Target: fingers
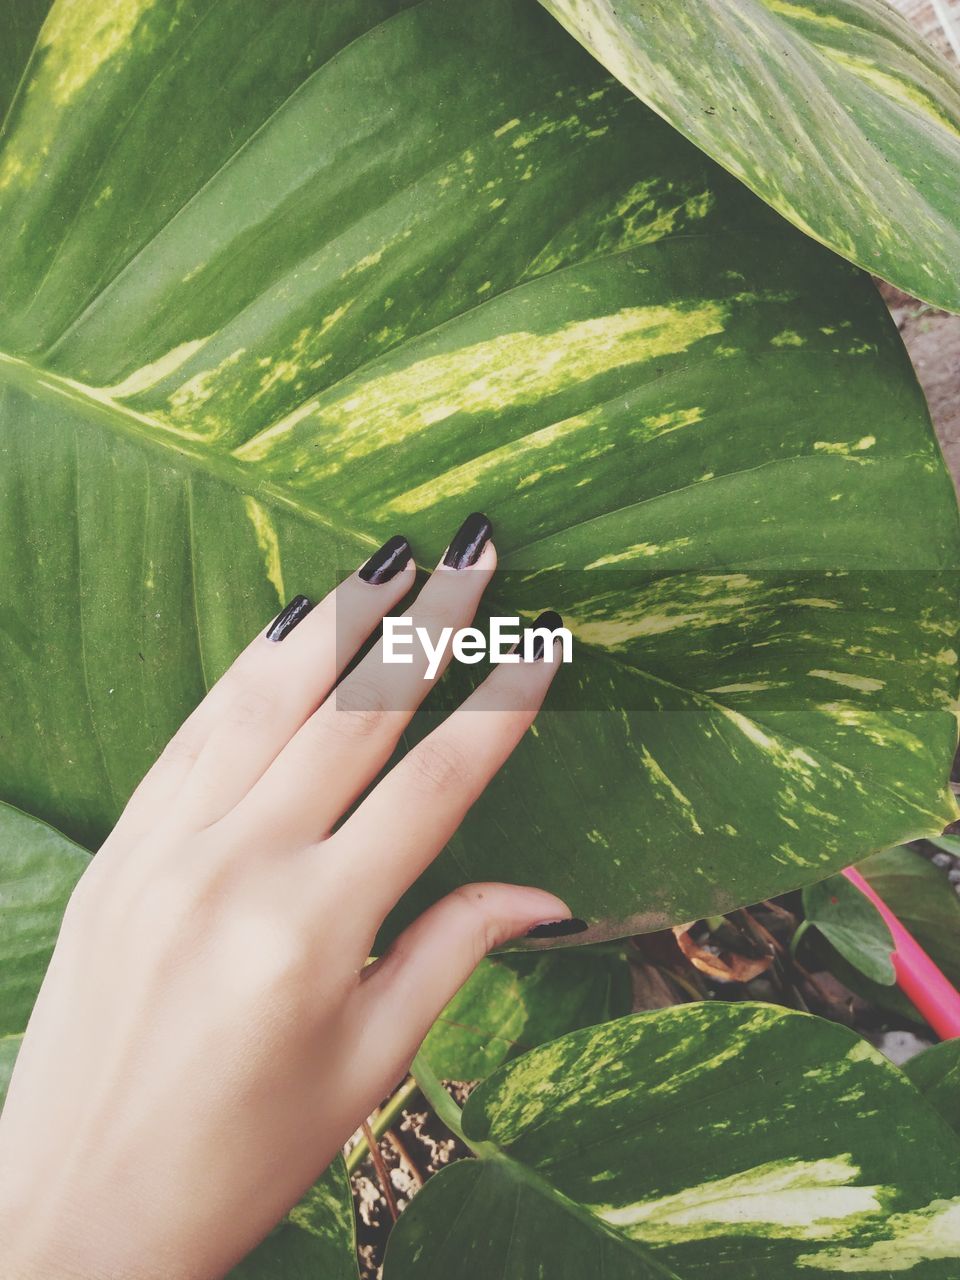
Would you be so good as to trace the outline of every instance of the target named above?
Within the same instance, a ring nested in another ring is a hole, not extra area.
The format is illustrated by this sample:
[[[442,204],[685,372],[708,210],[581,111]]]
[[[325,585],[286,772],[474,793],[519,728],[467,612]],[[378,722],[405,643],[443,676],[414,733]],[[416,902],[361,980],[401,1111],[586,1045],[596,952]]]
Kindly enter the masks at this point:
[[[467,885],[457,889],[427,910],[397,938],[388,951],[374,964],[363,971],[355,1011],[362,1035],[379,1048],[378,1053],[359,1055],[360,1061],[400,1063],[399,1071],[409,1063],[433,1022],[489,950],[542,924],[571,920],[568,906],[552,894],[533,888],[493,883]]]
[[[538,659],[499,666],[453,715],[415,747],[381,782],[327,844],[327,856],[338,857],[363,888],[363,898],[379,922],[448,841],[476,799],[513,750],[536,716],[559,664],[544,660],[542,653]]]
[[[409,610],[411,636],[420,627],[430,639],[432,658],[424,645],[412,645],[403,652],[411,661],[401,664],[385,662],[385,643],[382,639],[303,725],[232,816],[241,825],[268,830],[283,842],[310,843],[328,832],[389,759],[414,712],[443,673],[450,660],[449,644],[440,651],[438,641],[470,623],[497,564],[490,523],[479,512],[464,522],[439,565]]]
[[[160,812],[160,806],[179,789],[176,808],[190,820],[209,825],[239,801],[332,688],[346,666],[380,620],[412,587],[416,572],[409,544],[401,536],[389,540],[369,561],[314,607],[300,595],[247,646],[187,722],[135,794],[134,820],[141,825]]]

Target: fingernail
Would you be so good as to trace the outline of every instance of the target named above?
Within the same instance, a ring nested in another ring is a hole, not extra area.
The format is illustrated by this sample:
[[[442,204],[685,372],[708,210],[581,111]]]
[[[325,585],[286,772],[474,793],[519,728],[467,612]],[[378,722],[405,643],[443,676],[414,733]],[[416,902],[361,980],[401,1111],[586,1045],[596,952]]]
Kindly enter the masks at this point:
[[[290,601],[272,623],[266,633],[266,639],[276,642],[282,641],[309,613],[314,606],[304,595],[297,595]]]
[[[548,610],[543,612],[537,617],[532,625],[534,631],[542,628],[554,631],[558,628],[563,626],[563,620],[560,614],[552,610]],[[543,659],[545,648],[544,638],[542,634],[535,634],[532,652],[532,661],[538,661]]]
[[[576,917],[546,922],[534,926],[528,930],[525,936],[531,938],[546,938],[567,936],[584,932],[589,927],[586,921]]]
[[[479,558],[492,534],[492,524],[483,513],[475,512],[468,516],[451,541],[443,558],[443,566],[459,570],[473,566]]]
[[[411,548],[406,538],[401,535],[395,535],[386,541],[366,562],[358,571],[358,576],[365,582],[376,585],[388,582],[395,577],[406,567],[411,555]]]

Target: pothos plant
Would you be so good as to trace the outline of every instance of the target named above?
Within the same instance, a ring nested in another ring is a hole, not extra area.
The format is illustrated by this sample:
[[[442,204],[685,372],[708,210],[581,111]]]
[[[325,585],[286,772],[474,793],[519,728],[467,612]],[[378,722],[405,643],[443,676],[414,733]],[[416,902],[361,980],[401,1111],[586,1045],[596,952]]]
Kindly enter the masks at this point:
[[[957,508],[918,386],[894,328],[863,267],[945,308],[960,308],[960,91],[954,78],[877,0],[711,0],[711,4],[510,0],[4,0],[0,65],[0,614],[4,855],[3,1054],[12,1058],[69,886],[102,836],[163,743],[252,632],[295,589],[315,595],[401,524],[426,565],[463,511],[481,507],[494,519],[511,611],[560,608],[579,645],[536,728],[383,934],[463,880],[523,879],[560,893],[600,941],[699,917],[819,880],[855,858],[940,829],[957,814],[945,780],[955,741]],[[567,1030],[592,1016],[552,1017],[547,1000],[542,1047],[496,1068],[458,1116],[435,1086],[429,1041],[418,1066],[421,1084],[479,1157],[434,1178],[399,1222],[386,1276],[764,1276],[780,1271],[947,1278],[960,1248],[958,1140],[945,1113],[847,1031],[776,1009],[698,1006]],[[351,1215],[337,1168],[238,1271],[248,1278],[351,1274]]]

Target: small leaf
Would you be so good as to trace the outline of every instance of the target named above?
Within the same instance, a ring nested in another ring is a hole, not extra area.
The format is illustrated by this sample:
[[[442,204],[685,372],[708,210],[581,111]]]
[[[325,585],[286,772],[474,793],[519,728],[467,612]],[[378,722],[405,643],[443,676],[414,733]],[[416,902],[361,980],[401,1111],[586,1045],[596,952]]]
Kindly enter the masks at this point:
[[[898,846],[874,855],[858,864],[858,869],[954,985],[960,985],[960,901],[946,874],[917,851],[906,846]]]
[[[870,980],[856,967],[848,962],[840,953],[819,931],[811,927],[805,937],[813,957],[812,964],[805,954],[804,959],[810,967],[826,970],[852,993],[868,1004],[923,1027],[927,1026],[926,1021],[898,985],[886,985]]]
[[[803,902],[806,921],[817,928],[846,960],[872,981],[888,986],[896,983],[896,972],[891,958],[894,944],[889,928],[873,904],[844,876],[838,875],[803,889]]]

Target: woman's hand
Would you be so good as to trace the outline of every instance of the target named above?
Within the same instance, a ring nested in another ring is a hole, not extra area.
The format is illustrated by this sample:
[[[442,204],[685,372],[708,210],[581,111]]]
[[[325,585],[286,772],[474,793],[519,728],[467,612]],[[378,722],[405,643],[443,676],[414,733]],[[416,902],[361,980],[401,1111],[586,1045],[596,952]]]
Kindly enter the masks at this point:
[[[379,925],[400,896],[433,859],[532,722],[557,666],[540,660],[499,666],[460,709],[409,753],[334,832],[335,826],[388,760],[413,712],[431,687],[421,658],[406,666],[384,666],[378,645],[333,689],[356,650],[413,586],[416,571],[407,542],[396,537],[313,610],[301,597],[247,647],[183,726],[135,792],[117,825],[76,888],[21,1051],[0,1125],[0,1233],[4,1280],[205,1280],[221,1275],[260,1240],[318,1176],[362,1119],[400,1079],[432,1021],[489,949],[538,925],[570,917],[563,902],[537,889],[482,883],[461,888],[425,912],[377,962],[366,964]],[[466,521],[412,607],[413,622],[430,628],[468,626],[496,564],[488,521],[475,515]]]

